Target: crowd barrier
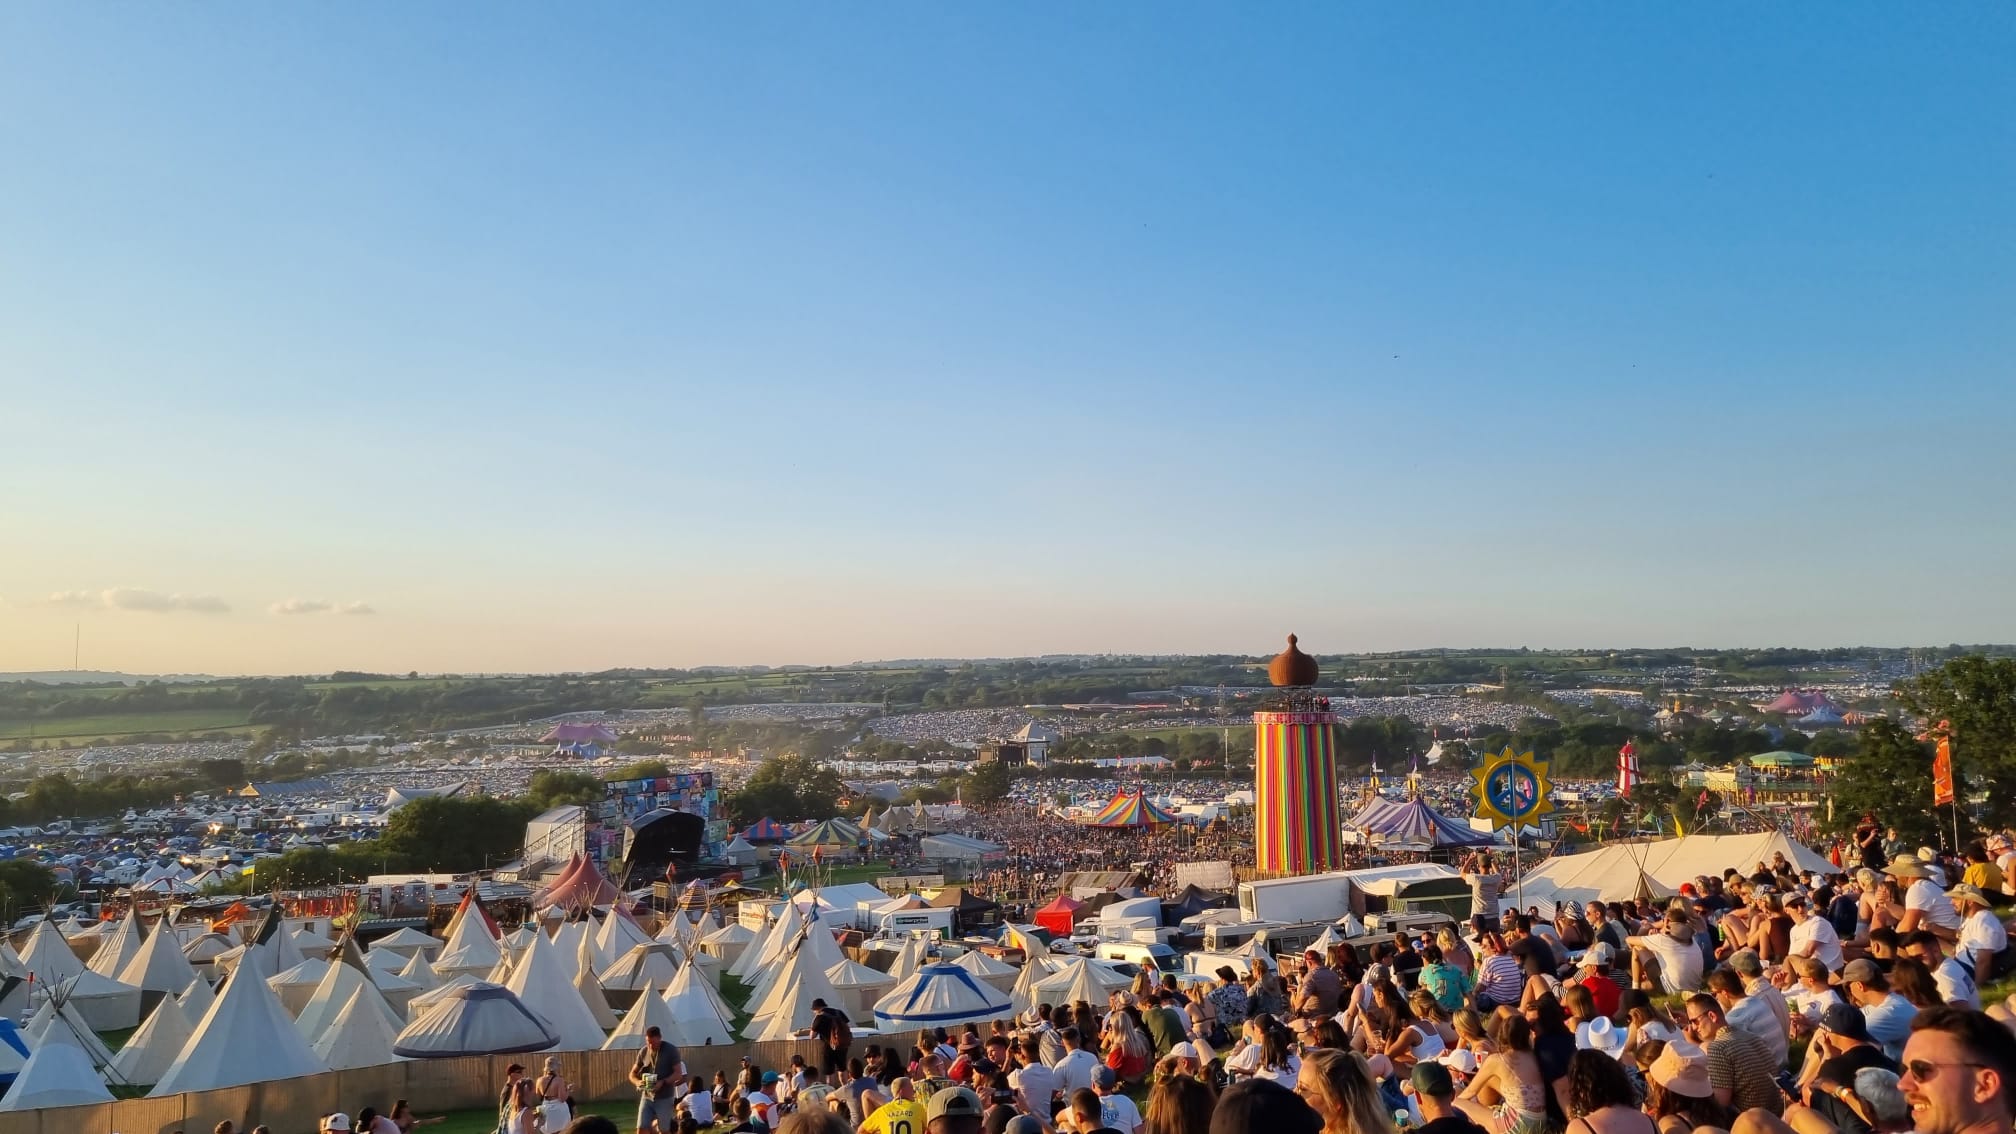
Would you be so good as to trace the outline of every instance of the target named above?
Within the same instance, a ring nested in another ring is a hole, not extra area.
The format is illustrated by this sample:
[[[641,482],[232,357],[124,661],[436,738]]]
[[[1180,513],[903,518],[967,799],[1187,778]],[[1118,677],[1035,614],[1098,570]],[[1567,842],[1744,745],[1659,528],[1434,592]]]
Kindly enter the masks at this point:
[[[241,1133],[264,1123],[276,1134],[312,1134],[321,1115],[340,1110],[353,1116],[366,1105],[387,1114],[396,1100],[405,1098],[416,1114],[429,1115],[460,1110],[494,1108],[509,1064],[522,1062],[536,1077],[548,1053],[409,1061],[209,1091],[24,1112],[0,1113],[0,1134],[207,1134],[221,1121],[229,1119]],[[636,1051],[555,1052],[579,1102],[636,1099],[637,1091],[626,1079]],[[736,1043],[681,1049],[689,1071],[710,1081],[716,1070],[735,1075],[745,1054],[765,1069],[784,1067],[793,1054],[803,1054],[811,1067],[818,1064],[818,1046],[810,1040]]]

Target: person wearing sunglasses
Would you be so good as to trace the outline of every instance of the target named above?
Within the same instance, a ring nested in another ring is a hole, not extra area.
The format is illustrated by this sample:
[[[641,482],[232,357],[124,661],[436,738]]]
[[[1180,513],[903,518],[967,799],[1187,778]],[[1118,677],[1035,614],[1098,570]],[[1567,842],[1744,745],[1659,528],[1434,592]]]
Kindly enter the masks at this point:
[[[2016,1116],[2016,1035],[1984,1012],[1948,1005],[1919,1012],[1905,1047],[1899,1086],[1908,1102],[1917,1134],[2006,1134]]]

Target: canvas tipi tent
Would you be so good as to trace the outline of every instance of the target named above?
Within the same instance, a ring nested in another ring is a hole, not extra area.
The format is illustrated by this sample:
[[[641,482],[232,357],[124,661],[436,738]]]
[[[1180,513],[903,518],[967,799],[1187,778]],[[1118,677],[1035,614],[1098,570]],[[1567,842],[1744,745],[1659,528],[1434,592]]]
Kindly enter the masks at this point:
[[[165,925],[165,918],[146,939],[137,953],[116,976],[121,982],[140,988],[146,994],[172,995],[186,989],[198,976],[182,951],[178,937]]]
[[[0,1112],[30,1111],[113,1101],[113,1096],[95,1069],[88,1054],[58,1029],[35,1046],[0,1103]]]
[[[392,1050],[396,1038],[404,1026],[404,1021],[395,1021],[380,1002],[372,1003],[377,991],[367,984],[356,988],[320,1036],[314,1040],[310,1050],[332,1070],[341,1071],[381,1065],[405,1058]]]
[[[118,979],[125,966],[140,952],[143,942],[137,914],[129,911],[126,917],[119,920],[101,940],[88,965],[91,970],[109,978]]]
[[[193,1033],[194,1025],[180,1003],[172,996],[164,996],[140,1028],[132,1034],[114,1057],[111,1066],[121,1080],[128,1084],[149,1085],[158,1081],[177,1057]]]
[[[248,957],[241,972],[232,975],[173,1063],[151,1091],[150,1098],[322,1073],[327,1069],[302,1037],[272,991],[257,974],[258,958]]]
[[[1629,901],[1642,897],[1655,900],[1668,897],[1699,875],[1719,876],[1726,867],[1749,868],[1752,863],[1770,861],[1774,854],[1783,854],[1799,873],[1831,874],[1838,870],[1826,859],[1779,831],[1730,835],[1694,835],[1650,842],[1612,843],[1581,853],[1551,857],[1525,875],[1516,888],[1508,887],[1505,900],[1539,906],[1542,917],[1554,917],[1556,902]]]
[[[558,1038],[556,1049],[574,1051],[599,1049],[606,1038],[592,1012],[568,975],[554,944],[541,936],[533,944],[505,987],[539,1017]]]
[[[655,1026],[676,1045],[681,1042],[676,1035],[678,1024],[669,1005],[653,985],[647,985],[603,1044],[603,1050],[635,1049],[644,1046],[646,1029]]]
[[[472,887],[465,895],[445,945],[431,964],[436,974],[444,979],[464,973],[480,979],[494,968],[503,954],[496,937],[492,935],[487,912],[483,910]]]
[[[700,974],[696,966],[689,962],[681,966],[677,975],[662,997],[674,1019],[674,1027],[665,1032],[666,1036],[682,1046],[700,1046],[733,1041],[733,1011]]]
[[[296,1029],[312,1046],[326,1034],[338,1017],[353,1000],[361,1000],[364,1006],[380,1015],[391,1034],[395,1034],[406,1023],[358,966],[339,961],[327,964],[323,978],[315,988],[295,1020]]]
[[[84,972],[86,968],[52,922],[45,920],[36,925],[21,950],[22,963],[38,983],[52,985]]]

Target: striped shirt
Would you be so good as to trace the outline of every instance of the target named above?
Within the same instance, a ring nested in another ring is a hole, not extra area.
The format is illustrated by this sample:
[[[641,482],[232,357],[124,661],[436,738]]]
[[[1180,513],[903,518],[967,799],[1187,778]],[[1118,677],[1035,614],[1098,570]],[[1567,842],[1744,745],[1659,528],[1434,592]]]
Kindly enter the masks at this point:
[[[1499,1004],[1512,1004],[1518,1001],[1524,985],[1524,977],[1516,960],[1508,954],[1500,953],[1485,958],[1477,973],[1477,992]]]

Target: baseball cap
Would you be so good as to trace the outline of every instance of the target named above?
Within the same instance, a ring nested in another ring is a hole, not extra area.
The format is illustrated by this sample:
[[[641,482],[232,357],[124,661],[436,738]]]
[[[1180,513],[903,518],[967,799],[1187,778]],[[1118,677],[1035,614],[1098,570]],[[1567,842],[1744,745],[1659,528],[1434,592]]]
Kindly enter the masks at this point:
[[[1195,1044],[1187,1041],[1177,1043],[1172,1047],[1169,1054],[1174,1057],[1197,1060],[1201,1060],[1201,1054]]]
[[[1478,1067],[1478,1061],[1474,1052],[1466,1048],[1459,1047],[1445,1052],[1440,1055],[1433,1057],[1434,1061],[1465,1075],[1475,1074]]]
[[[1010,1118],[1004,1128],[1004,1134],[1044,1134],[1045,1129],[1041,1121],[1031,1115],[1019,1114]]]
[[[1728,959],[1728,966],[1737,973],[1747,977],[1761,976],[1763,970],[1761,959],[1756,951],[1749,949],[1735,951]]]
[[[779,1074],[775,1071],[765,1071],[762,1076],[762,1082],[766,1085],[773,1084],[779,1080]]]
[[[942,1117],[981,1117],[983,1113],[981,1100],[972,1090],[962,1087],[949,1087],[940,1090],[932,1095],[926,1110],[927,1123]]]
[[[1600,964],[1611,963],[1614,959],[1614,952],[1609,943],[1599,941],[1590,947],[1584,954],[1578,963],[1581,968],[1591,968]]]
[[[1881,970],[1873,961],[1866,958],[1859,958],[1847,963],[1841,971],[1841,980],[1843,984],[1851,982],[1876,983],[1882,980]]]
[[[1852,1039],[1866,1041],[1870,1039],[1865,1016],[1860,1010],[1840,1002],[1828,1007],[1822,1014],[1820,1026],[1823,1030]]]
[[[1446,1098],[1454,1094],[1453,1080],[1448,1068],[1431,1060],[1424,1060],[1416,1064],[1410,1075],[1410,1081],[1417,1094],[1438,1098]]]
[[[1116,1087],[1118,1083],[1117,1071],[1113,1067],[1101,1065],[1097,1068],[1096,1077],[1097,1085],[1102,1088],[1110,1090]]]
[[[323,1130],[328,1131],[351,1131],[351,1121],[348,1115],[342,1112],[337,1112],[329,1115],[323,1120]]]

